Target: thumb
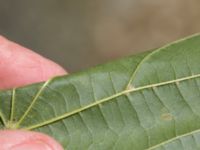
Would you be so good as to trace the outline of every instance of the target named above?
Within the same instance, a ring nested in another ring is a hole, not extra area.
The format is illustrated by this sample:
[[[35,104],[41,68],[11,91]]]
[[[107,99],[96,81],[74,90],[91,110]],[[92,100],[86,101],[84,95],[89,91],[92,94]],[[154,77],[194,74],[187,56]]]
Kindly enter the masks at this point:
[[[0,149],[3,150],[63,150],[61,146],[53,139],[48,136],[45,135],[40,133],[27,131],[19,130],[4,130],[0,131]]]

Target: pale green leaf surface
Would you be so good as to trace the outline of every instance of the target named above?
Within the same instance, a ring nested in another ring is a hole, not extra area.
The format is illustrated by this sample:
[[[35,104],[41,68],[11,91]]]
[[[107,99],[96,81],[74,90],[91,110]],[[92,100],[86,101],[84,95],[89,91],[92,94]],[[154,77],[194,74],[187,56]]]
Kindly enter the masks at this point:
[[[0,128],[17,128],[30,130],[34,130],[46,133],[52,136],[62,144],[66,150],[147,150],[196,150],[200,149],[200,35],[195,35],[189,38],[183,39],[156,50],[138,55],[129,57],[109,63],[78,73],[66,76],[54,78],[46,82],[12,90],[4,91],[0,91]]]

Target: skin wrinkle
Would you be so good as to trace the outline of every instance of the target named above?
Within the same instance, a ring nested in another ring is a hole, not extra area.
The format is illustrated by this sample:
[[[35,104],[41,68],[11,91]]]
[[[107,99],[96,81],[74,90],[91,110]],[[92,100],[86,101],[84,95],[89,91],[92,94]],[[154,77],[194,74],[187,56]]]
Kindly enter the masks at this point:
[[[19,146],[23,144],[31,141],[31,139],[40,140],[38,139],[33,137],[33,135],[29,136],[31,137],[27,137],[18,143],[14,145],[10,145],[12,146],[8,148],[13,148]]]
[[[29,148],[29,146],[27,149],[27,145],[21,145],[16,148],[15,147],[8,150],[28,150],[26,149],[33,150],[54,150],[48,146],[43,144],[44,143],[35,143],[34,147]]]
[[[22,131],[16,130],[9,130],[7,131],[3,130],[5,131],[0,131],[0,138],[1,150],[9,150],[13,148],[17,148],[21,146],[27,145],[31,145],[40,144],[47,149],[44,150],[63,150],[60,145],[55,142],[54,139],[51,138],[46,135],[45,135],[41,133],[27,131],[21,130]],[[20,133],[22,134],[19,134]]]
[[[19,144],[14,145],[8,148],[11,149],[18,148],[18,147],[26,145],[27,143],[31,143],[33,139],[34,139],[34,143],[37,144],[41,144],[45,146],[45,150],[55,150],[53,149],[52,148],[49,144],[44,141],[40,139],[38,140],[33,138],[32,140],[32,138],[28,140],[26,140],[24,141],[19,143]]]

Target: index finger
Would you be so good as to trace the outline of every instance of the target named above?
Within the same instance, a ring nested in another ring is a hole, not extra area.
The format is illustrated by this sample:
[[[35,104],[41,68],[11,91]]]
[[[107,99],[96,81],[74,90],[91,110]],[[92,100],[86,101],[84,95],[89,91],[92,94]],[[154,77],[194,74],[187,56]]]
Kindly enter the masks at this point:
[[[28,49],[8,40],[0,35],[0,89],[5,89],[17,87],[37,82],[45,81],[54,76],[62,75],[66,74],[66,71],[61,67],[57,64],[48,59],[47,59]]]

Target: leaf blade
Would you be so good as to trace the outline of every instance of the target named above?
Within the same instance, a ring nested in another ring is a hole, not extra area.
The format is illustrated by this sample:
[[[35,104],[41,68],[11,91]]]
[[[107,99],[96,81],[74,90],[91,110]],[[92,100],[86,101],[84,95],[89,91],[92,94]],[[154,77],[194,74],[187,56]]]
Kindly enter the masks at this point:
[[[189,144],[195,149],[199,147],[195,140],[200,141],[200,137],[192,140],[188,138],[199,135],[200,125],[200,112],[199,110],[200,104],[198,100],[200,97],[199,91],[200,83],[200,69],[198,65],[200,62],[200,35],[193,36],[168,45],[152,52],[147,52],[140,55],[127,58],[76,74],[69,76],[56,78],[45,84],[34,85],[33,89],[37,86],[38,92],[32,92],[37,96],[31,101],[27,101],[23,110],[18,113],[17,117],[19,121],[18,124],[22,128],[37,130],[51,135],[61,142],[66,149],[134,149],[142,150],[163,149],[182,149],[187,146],[181,141],[190,140]],[[16,93],[26,93],[32,89],[32,86],[19,89]],[[18,97],[16,97],[16,106],[20,106]],[[32,97],[28,95],[24,94],[28,98]],[[4,108],[0,106],[0,109]]]

